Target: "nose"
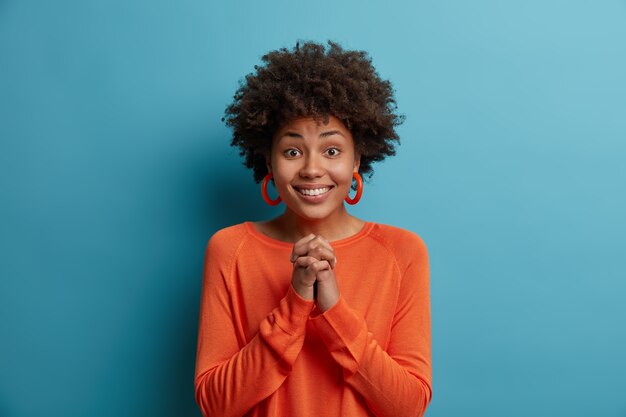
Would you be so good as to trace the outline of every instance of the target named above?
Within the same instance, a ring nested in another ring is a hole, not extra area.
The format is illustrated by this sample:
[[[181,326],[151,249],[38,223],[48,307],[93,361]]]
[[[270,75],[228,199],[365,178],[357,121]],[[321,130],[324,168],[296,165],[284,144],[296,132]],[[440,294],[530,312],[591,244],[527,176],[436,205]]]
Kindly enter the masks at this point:
[[[311,178],[320,177],[324,175],[324,169],[320,160],[317,156],[313,154],[308,154],[304,160],[304,164],[300,171],[300,176],[304,178]]]

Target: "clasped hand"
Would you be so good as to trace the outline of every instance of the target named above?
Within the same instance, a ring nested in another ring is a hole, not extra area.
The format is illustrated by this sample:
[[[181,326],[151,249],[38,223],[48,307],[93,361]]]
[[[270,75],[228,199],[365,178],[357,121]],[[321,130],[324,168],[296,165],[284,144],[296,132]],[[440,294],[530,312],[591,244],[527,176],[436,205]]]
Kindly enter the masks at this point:
[[[303,298],[309,300],[315,299],[318,309],[322,312],[327,310],[337,302],[339,298],[339,292],[334,271],[335,266],[337,262],[333,249],[328,241],[322,237],[311,234],[295,242],[291,257],[291,261],[294,266],[292,277],[292,285],[297,293]],[[315,295],[314,287],[317,283],[317,294]]]

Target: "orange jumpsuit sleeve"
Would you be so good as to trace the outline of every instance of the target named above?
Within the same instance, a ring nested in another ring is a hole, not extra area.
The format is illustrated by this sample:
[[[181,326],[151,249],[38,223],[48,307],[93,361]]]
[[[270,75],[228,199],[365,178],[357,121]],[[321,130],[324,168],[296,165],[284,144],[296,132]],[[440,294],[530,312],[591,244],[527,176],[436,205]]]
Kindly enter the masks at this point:
[[[303,300],[290,285],[287,293],[276,308],[260,323],[259,332],[245,345],[241,347],[233,321],[233,309],[237,308],[229,296],[228,280],[234,257],[233,250],[226,250],[212,238],[208,243],[205,259],[199,321],[198,342],[195,377],[195,398],[204,416],[240,416],[277,390],[288,376],[303,345],[308,316],[313,308],[313,301]]]
[[[431,366],[430,298],[429,289],[429,268],[426,248],[422,241],[404,272],[400,285],[399,298],[394,317],[389,344],[386,350],[381,347],[369,332],[364,318],[350,308],[343,297],[332,307],[322,314],[311,319],[319,332],[332,357],[343,369],[344,380],[355,390],[362,395],[371,411],[377,416],[382,417],[423,416],[432,397]]]

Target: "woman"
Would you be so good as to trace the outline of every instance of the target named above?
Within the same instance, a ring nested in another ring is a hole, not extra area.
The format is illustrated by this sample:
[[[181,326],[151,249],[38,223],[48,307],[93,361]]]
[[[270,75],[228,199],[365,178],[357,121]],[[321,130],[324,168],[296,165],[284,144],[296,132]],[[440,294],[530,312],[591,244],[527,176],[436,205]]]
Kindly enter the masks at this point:
[[[380,79],[365,51],[346,51],[331,41],[328,47],[311,42],[271,52],[263,57],[264,65],[246,77],[226,111],[226,123],[234,129],[232,144],[238,147],[247,167],[252,168],[257,182],[263,179],[263,197],[269,204],[285,203],[285,213],[268,222],[247,222],[220,230],[209,241],[206,252],[201,304],[195,382],[195,398],[205,416],[422,416],[432,396],[430,336],[429,272],[426,246],[417,234],[394,227],[364,221],[348,214],[343,200],[355,205],[363,190],[360,174],[372,174],[371,164],[395,153],[396,128],[403,120],[396,113],[391,83]],[[272,201],[266,190],[272,179],[279,197]],[[354,178],[358,186],[355,198],[348,195]]]

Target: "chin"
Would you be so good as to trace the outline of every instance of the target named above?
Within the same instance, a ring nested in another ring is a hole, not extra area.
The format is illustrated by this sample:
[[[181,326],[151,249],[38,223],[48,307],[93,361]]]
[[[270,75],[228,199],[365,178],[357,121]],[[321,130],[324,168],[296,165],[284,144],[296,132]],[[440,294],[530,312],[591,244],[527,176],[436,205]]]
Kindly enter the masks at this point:
[[[296,208],[295,210],[290,208],[292,212],[302,219],[310,221],[322,221],[330,217],[341,209],[341,205],[340,207],[333,210],[326,209],[321,207],[317,208],[304,208],[306,209]]]

